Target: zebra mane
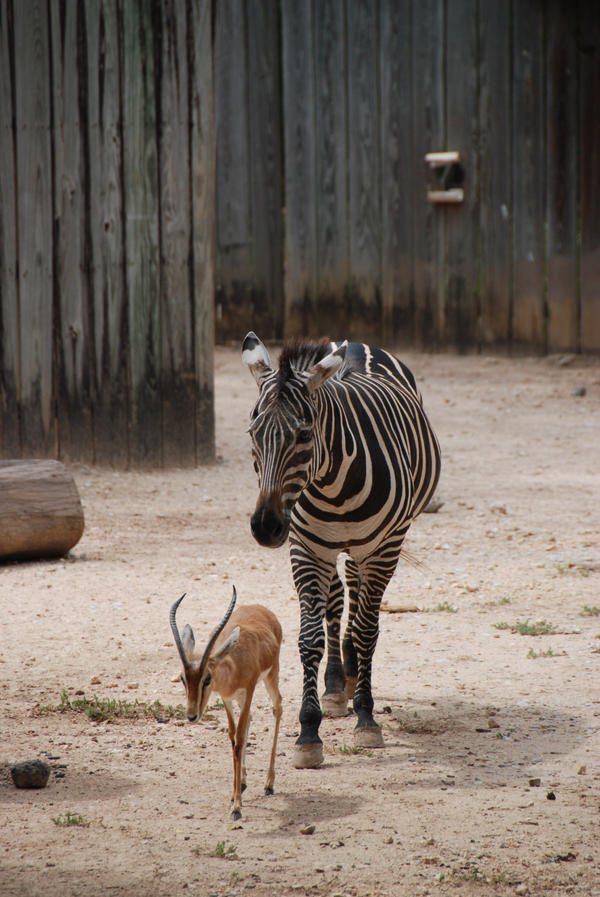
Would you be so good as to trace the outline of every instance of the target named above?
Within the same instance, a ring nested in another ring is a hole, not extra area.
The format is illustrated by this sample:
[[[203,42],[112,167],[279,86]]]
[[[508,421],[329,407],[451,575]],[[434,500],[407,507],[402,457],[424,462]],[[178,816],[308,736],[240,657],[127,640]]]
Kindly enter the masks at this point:
[[[279,360],[278,382],[281,387],[290,379],[294,371],[305,371],[310,369],[331,351],[331,346],[328,337],[317,340],[296,339],[286,342],[282,350]]]

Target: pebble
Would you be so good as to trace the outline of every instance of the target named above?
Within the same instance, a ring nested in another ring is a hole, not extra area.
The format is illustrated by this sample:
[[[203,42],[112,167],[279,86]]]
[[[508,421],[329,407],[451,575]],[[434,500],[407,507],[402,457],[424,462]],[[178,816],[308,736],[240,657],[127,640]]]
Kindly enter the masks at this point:
[[[14,785],[18,788],[35,788],[40,789],[46,786],[50,773],[50,766],[41,760],[36,759],[16,764],[11,769],[11,774]]]
[[[304,835],[312,835],[315,831],[315,825],[313,824],[309,824],[300,829],[300,833]]]

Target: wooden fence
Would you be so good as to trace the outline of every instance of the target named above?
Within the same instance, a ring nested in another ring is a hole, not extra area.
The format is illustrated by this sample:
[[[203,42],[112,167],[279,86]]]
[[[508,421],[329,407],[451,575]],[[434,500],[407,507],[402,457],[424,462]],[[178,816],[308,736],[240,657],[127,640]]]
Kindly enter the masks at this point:
[[[51,456],[116,466],[191,465],[213,456],[213,275],[214,157],[212,75],[212,8],[209,0],[0,0],[0,457]]]
[[[421,346],[522,351],[600,351],[600,4],[593,0],[294,0],[218,0],[215,71],[217,134],[217,338],[237,340],[251,327],[264,336],[323,333]],[[427,201],[428,181],[438,174],[458,178],[465,197],[460,205],[435,205]],[[456,171],[428,170],[425,153],[457,150],[461,160]]]

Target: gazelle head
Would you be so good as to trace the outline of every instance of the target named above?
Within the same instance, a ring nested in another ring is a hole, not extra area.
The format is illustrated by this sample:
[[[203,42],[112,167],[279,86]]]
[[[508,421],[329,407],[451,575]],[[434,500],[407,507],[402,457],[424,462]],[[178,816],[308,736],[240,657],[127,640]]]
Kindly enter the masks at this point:
[[[213,677],[217,667],[238,642],[240,629],[236,627],[222,644],[212,653],[216,642],[233,611],[237,596],[235,587],[233,587],[233,595],[228,609],[223,618],[211,635],[203,653],[196,651],[194,633],[188,623],[180,636],[176,621],[176,613],[186,593],[172,605],[170,612],[170,624],[183,667],[181,678],[187,692],[187,718],[191,723],[201,719],[213,688]]]

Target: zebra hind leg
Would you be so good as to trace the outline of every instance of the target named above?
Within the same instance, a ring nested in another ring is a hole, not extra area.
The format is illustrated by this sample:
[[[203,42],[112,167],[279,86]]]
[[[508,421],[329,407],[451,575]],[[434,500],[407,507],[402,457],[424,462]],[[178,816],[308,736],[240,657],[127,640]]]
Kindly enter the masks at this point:
[[[346,557],[344,573],[349,596],[349,609],[348,624],[344,636],[342,649],[343,653],[343,664],[345,680],[345,691],[348,699],[353,699],[358,675],[358,659],[352,635],[353,626],[358,606],[358,597],[360,586],[360,581],[357,564],[350,558]]]
[[[336,571],[332,579],[326,611],[327,637],[327,664],[325,672],[325,691],[321,698],[321,707],[324,715],[331,717],[339,717],[348,715],[348,697],[344,689],[346,679],[342,663],[340,649],[340,625],[344,602],[344,586]]]

